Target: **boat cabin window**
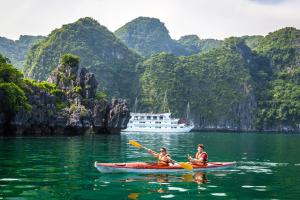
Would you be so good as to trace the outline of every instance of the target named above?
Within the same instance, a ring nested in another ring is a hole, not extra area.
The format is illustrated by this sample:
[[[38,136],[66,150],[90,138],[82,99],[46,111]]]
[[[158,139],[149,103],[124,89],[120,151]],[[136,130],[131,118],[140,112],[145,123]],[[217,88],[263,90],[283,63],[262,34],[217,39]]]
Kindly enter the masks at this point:
[[[154,122],[157,124],[161,124],[162,123],[158,121]]]
[[[153,120],[157,120],[157,116],[153,116]]]
[[[159,119],[162,120],[163,120],[163,116],[160,116]]]
[[[145,121],[141,121],[138,123],[145,123]]]
[[[134,116],[134,119],[138,119],[138,116]]]
[[[147,116],[147,120],[151,120],[151,116]]]
[[[142,120],[146,118],[143,116],[140,117],[141,121]]]

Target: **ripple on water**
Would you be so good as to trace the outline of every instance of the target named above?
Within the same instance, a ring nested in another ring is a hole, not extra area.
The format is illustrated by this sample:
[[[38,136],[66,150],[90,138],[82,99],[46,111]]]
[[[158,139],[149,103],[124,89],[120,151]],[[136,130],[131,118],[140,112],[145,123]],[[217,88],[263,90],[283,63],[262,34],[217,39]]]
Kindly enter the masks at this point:
[[[246,170],[248,172],[260,173],[264,173],[269,174],[267,173],[272,173],[272,170],[266,167],[260,166],[239,166],[238,168],[242,170]]]
[[[215,176],[220,177],[224,177],[228,174],[214,174]]]
[[[286,166],[290,164],[288,163],[284,163],[268,162],[262,162],[252,161],[248,161],[244,162],[246,161],[242,161],[238,163],[245,165],[243,164],[252,165],[256,165],[270,167]]]
[[[216,196],[227,196],[227,194],[225,193],[211,193],[211,195]]]
[[[172,194],[168,194],[170,195],[164,195],[160,197],[162,198],[174,198],[176,196]]]
[[[0,181],[21,181],[21,179],[11,178],[4,178],[0,179]]]
[[[14,188],[21,189],[30,189],[35,188],[38,186],[30,185],[18,185],[14,186]]]
[[[247,188],[266,188],[266,186],[256,186],[248,185],[244,185],[240,187]]]
[[[204,187],[198,186],[198,189],[201,190],[206,190],[206,188]]]
[[[184,192],[188,191],[188,189],[186,189],[178,187],[168,187],[168,191],[169,190],[173,191],[171,190],[175,191]]]
[[[256,191],[261,191],[262,192],[267,191],[267,186],[258,186],[248,185],[244,185],[240,187],[243,187],[241,188],[252,189]]]

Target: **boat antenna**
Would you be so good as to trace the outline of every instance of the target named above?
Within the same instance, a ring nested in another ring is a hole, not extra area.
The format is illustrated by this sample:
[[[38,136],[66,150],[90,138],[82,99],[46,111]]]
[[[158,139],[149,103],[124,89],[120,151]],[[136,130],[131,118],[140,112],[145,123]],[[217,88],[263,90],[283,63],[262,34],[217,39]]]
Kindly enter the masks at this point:
[[[136,113],[137,112],[138,98],[136,96],[135,101],[133,109],[133,112]]]
[[[168,107],[167,93],[167,89],[165,92],[163,103],[163,112],[165,113],[166,112],[170,112],[169,105]]]
[[[188,121],[190,117],[190,105],[188,101],[187,107],[186,116],[186,120]]]

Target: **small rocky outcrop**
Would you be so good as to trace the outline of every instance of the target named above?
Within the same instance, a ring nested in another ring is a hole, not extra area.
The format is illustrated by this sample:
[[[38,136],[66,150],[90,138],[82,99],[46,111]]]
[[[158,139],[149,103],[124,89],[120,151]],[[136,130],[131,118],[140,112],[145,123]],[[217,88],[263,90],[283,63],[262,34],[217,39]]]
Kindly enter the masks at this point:
[[[47,81],[50,86],[56,85],[56,89],[46,90],[33,82],[32,84],[28,83],[27,89],[25,90],[29,103],[32,107],[30,112],[22,110],[17,113],[11,123],[14,128],[14,135],[28,135],[71,134],[108,133],[117,133],[126,128],[130,116],[126,101],[121,99],[113,99],[111,103],[96,96],[97,86],[97,82],[94,75],[84,68],[79,69],[79,63],[66,63],[62,63],[52,72]],[[4,134],[1,128],[1,124],[3,116],[0,113],[0,135]]]

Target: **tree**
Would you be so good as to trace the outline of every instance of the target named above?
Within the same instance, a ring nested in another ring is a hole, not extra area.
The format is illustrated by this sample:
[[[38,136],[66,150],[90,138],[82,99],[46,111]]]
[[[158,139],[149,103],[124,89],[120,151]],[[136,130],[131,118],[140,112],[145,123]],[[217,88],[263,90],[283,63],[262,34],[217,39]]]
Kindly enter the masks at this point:
[[[31,107],[28,103],[27,98],[25,95],[24,91],[17,85],[16,84],[11,82],[7,83],[8,82],[2,82],[4,83],[0,83],[0,113],[3,113],[4,117],[4,132],[9,133],[11,132],[11,122],[14,118],[16,113],[22,109],[24,109],[28,111],[32,108]]]
[[[22,109],[29,111],[31,107],[27,100],[24,90],[22,88],[23,85],[24,87],[23,74],[18,71],[15,67],[11,65],[9,59],[5,58],[0,53],[0,113],[4,115],[4,132],[11,133],[11,122],[14,118],[16,113]]]
[[[2,58],[1,56],[0,59],[0,83],[3,82],[13,82],[19,84],[23,75],[22,73],[15,68],[10,64],[6,62],[1,62]]]
[[[9,64],[10,62],[10,60],[9,59],[5,57],[0,54],[0,64]]]
[[[79,64],[79,60],[80,60],[78,56],[71,54],[65,54],[61,57],[61,61],[60,61],[62,65],[66,65],[71,67],[74,68],[72,67],[77,67]]]

